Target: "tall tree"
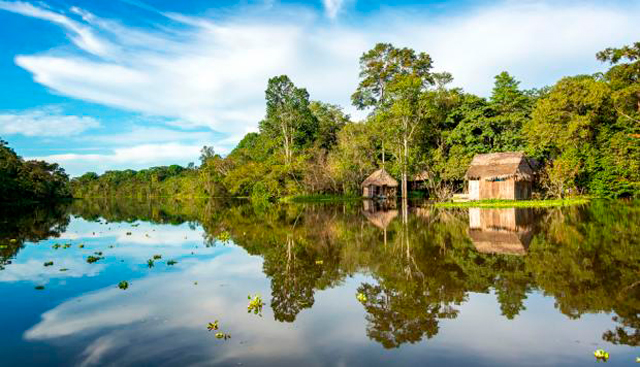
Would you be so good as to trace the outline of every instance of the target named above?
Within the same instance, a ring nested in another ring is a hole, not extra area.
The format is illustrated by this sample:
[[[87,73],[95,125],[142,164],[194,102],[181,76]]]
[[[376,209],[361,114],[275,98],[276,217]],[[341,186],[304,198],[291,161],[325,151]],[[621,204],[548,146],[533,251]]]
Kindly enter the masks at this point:
[[[295,147],[303,145],[308,142],[313,141],[317,132],[317,122],[310,110],[309,94],[306,89],[296,87],[286,74],[269,79],[266,93],[267,111],[266,118],[260,122],[260,131],[271,137],[279,139],[282,143],[286,165],[290,165]]]
[[[397,48],[388,43],[378,43],[370,50],[362,55],[360,59],[360,82],[356,91],[352,96],[352,103],[361,110],[370,107],[379,108],[385,106],[389,99],[388,87],[398,81],[402,76],[413,75],[421,79],[424,84],[433,84],[433,75],[431,74],[432,60],[430,56],[424,52],[417,54],[414,50],[407,48]]]
[[[401,146],[402,197],[407,197],[407,178],[409,149],[419,124],[420,106],[419,102],[421,93],[430,85],[434,84],[434,76],[431,72],[432,64],[431,57],[425,53],[417,53],[413,50],[408,48],[397,48],[387,43],[378,43],[374,48],[363,54],[360,60],[360,82],[356,91],[352,96],[352,103],[361,110],[372,106],[375,113],[388,116],[383,121],[384,129],[394,134],[397,139],[393,139]]]

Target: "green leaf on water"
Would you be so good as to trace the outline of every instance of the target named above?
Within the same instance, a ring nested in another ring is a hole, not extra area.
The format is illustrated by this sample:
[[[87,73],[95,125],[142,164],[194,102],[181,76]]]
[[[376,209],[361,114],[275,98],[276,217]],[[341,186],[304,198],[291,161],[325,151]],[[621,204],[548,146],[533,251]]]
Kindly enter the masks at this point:
[[[262,317],[262,311],[264,304],[264,303],[260,295],[254,295],[253,297],[249,294],[248,298],[250,301],[247,307],[249,313],[253,312],[254,314],[258,314]]]
[[[606,362],[609,358],[609,353],[603,350],[604,349],[599,349],[594,352],[594,355],[598,361],[604,361]]]
[[[123,290],[125,290],[129,287],[129,283],[126,281],[121,281],[120,283],[119,281],[118,288],[119,288]]]
[[[215,322],[211,322],[209,323],[207,328],[209,331],[218,330],[219,326],[218,325],[218,320],[213,321]]]
[[[356,297],[359,302],[363,303],[367,302],[367,298],[365,294],[361,293],[358,293]]]

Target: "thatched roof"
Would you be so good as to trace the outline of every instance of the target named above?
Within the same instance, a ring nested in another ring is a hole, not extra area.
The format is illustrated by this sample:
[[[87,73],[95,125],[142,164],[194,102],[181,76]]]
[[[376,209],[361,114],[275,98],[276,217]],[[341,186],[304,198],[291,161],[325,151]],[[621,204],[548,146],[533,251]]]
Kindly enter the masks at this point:
[[[398,181],[397,181],[383,169],[379,169],[366,178],[360,186],[364,187],[372,185],[377,186],[381,186],[398,187]]]
[[[486,231],[470,229],[468,233],[477,251],[482,253],[514,255],[525,255],[529,244],[531,240],[531,232],[519,232],[497,231]]]
[[[522,152],[504,152],[502,153],[479,154],[474,157],[466,174],[465,178],[469,180],[476,180],[481,179],[490,181],[500,179],[515,178],[518,180],[532,180],[533,176],[533,172],[528,160]]]
[[[387,211],[379,211],[375,212],[363,211],[363,213],[368,220],[373,224],[381,229],[385,229],[393,220],[398,214],[398,210],[391,210]]]
[[[431,177],[430,173],[426,170],[423,171],[419,173],[414,176],[413,181],[428,181]]]

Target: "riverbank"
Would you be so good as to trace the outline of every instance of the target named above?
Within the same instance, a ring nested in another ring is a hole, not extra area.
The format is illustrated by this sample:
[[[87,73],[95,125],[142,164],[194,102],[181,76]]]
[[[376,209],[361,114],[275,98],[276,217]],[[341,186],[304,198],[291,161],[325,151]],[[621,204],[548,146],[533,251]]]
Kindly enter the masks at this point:
[[[287,196],[277,199],[280,203],[293,203],[316,202],[330,202],[353,201],[362,200],[362,197],[357,195],[343,195],[321,194],[315,194],[311,195],[303,195]]]
[[[581,205],[590,202],[591,198],[583,197],[578,198],[560,199],[534,200],[520,200],[516,201],[512,200],[488,200],[459,202],[442,202],[432,204],[436,207],[449,208],[466,208],[475,207],[498,208],[523,207],[553,207],[575,205]]]

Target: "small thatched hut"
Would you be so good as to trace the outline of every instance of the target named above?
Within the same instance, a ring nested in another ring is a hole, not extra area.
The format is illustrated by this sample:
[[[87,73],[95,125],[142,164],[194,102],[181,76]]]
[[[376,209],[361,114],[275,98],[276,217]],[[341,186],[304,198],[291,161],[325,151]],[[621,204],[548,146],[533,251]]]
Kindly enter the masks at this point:
[[[533,176],[533,171],[528,159],[520,152],[505,152],[503,153],[479,154],[474,157],[468,170],[465,177],[469,182],[469,200],[499,199],[514,200],[527,199],[531,196]]]
[[[396,192],[398,185],[398,181],[397,181],[383,169],[379,169],[366,178],[361,185],[363,192],[363,197],[371,198],[378,197],[392,197],[396,196]]]
[[[432,178],[431,177],[430,173],[426,170],[425,170],[421,172],[412,177],[409,181],[410,189],[413,190],[418,190],[424,188],[426,182],[430,180]]]

